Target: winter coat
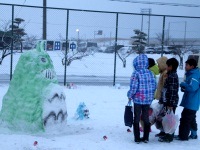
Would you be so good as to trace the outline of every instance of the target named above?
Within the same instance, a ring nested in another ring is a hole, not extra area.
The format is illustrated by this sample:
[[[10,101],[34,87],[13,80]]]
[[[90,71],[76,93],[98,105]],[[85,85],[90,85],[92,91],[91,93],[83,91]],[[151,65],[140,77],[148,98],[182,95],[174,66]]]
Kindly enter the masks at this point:
[[[166,78],[163,89],[162,88],[162,92],[161,96],[162,95],[159,101],[160,103],[164,103],[166,106],[173,107],[177,107],[179,99],[178,90],[179,92],[179,81],[178,76],[176,71],[169,71],[167,74],[168,77]]]
[[[180,86],[184,89],[184,93],[180,106],[183,106],[185,108],[196,111],[199,110],[200,100],[200,70],[197,68],[190,70],[185,73],[186,77],[185,81],[180,84]]]
[[[167,57],[164,56],[156,60],[159,67],[160,75],[157,86],[156,94],[155,95],[155,99],[159,100],[161,98],[161,94],[165,81],[165,80],[167,77],[167,69],[166,71],[167,64],[166,66]]]
[[[146,55],[142,54],[138,55],[133,61],[133,65],[135,69],[135,70],[132,74],[130,81],[130,89],[127,94],[127,97],[132,99],[134,103],[145,105],[143,104],[151,104],[154,98],[154,94],[156,87],[156,81],[153,74],[148,68],[148,59]]]

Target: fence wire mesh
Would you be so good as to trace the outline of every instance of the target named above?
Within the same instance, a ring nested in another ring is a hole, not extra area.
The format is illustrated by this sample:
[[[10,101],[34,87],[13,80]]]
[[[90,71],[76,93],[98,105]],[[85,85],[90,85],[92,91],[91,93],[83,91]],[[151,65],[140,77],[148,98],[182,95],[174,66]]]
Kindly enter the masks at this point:
[[[169,50],[177,51],[181,49],[181,53],[199,53],[200,41],[200,29],[199,31],[200,18],[196,17],[167,16],[161,15],[135,14],[114,12],[73,10],[69,9],[50,8],[46,8],[46,22],[43,17],[44,8],[40,7],[0,4],[0,63],[0,80],[7,83],[11,78],[21,54],[35,47],[36,41],[45,40],[45,48],[51,58],[60,83],[65,85],[70,83],[90,85],[120,85],[129,85],[129,78],[133,70],[132,62],[135,57],[137,52],[134,48],[133,44],[134,42],[135,30],[140,30],[146,34],[146,45],[144,51],[146,54],[165,55],[176,55]],[[19,33],[15,31],[25,31]],[[20,23],[18,19],[22,19]]]

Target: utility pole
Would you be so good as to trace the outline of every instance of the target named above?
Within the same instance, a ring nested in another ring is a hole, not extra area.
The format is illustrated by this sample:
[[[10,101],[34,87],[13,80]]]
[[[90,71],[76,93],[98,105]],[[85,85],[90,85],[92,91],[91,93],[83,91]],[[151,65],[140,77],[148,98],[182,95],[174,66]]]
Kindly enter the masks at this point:
[[[150,15],[152,11],[152,9],[150,8],[142,8],[141,10],[142,18],[141,27],[141,31],[143,31],[143,15],[146,14],[149,16],[148,23],[148,40],[147,38],[148,41],[147,42],[149,47],[149,40],[150,36],[149,38],[150,34]]]
[[[142,14],[141,27],[141,31],[143,31],[143,14]]]
[[[186,46],[186,35],[187,25],[187,21],[184,21],[185,25],[184,34],[184,49]]]
[[[168,24],[168,40],[167,38],[168,43],[167,43],[169,47],[170,43],[170,21]]]
[[[148,45],[149,47],[149,43],[150,33],[150,19],[151,9],[149,7],[149,15],[148,28]]]
[[[43,40],[46,40],[46,36],[47,26],[47,16],[46,5],[46,3],[47,5],[46,0],[43,0]]]

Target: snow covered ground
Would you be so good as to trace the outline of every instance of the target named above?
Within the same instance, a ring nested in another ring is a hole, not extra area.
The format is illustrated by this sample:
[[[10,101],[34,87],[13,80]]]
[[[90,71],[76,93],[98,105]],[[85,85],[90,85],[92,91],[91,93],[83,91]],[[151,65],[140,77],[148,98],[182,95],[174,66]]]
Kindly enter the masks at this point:
[[[150,142],[147,144],[143,143],[139,144],[135,144],[133,140],[133,132],[127,132],[128,127],[125,127],[123,118],[124,112],[124,108],[127,103],[126,92],[127,94],[128,87],[122,87],[118,89],[114,87],[104,86],[77,86],[77,89],[68,89],[63,86],[66,96],[68,113],[67,126],[63,127],[60,127],[60,131],[57,131],[53,128],[45,133],[41,133],[33,135],[28,134],[24,133],[14,133],[4,128],[0,128],[0,144],[2,150],[72,150],[120,150],[125,149],[129,150],[132,149],[143,150],[147,149],[162,150],[176,149],[193,150],[198,150],[200,146],[200,140],[192,140],[184,142],[174,140],[171,144],[165,143],[161,143],[157,141],[159,139],[154,135],[159,132],[153,125],[152,127],[152,131],[150,134]],[[89,119],[81,120],[76,120],[73,118],[77,108],[80,102],[84,102],[88,108],[90,112]],[[8,89],[8,85],[4,84],[3,86],[1,83],[0,88],[0,100]],[[180,116],[183,107],[177,107],[177,114]],[[197,116],[198,123],[200,126],[200,114],[198,111]],[[107,136],[107,140],[102,139],[105,134]],[[34,147],[34,141],[39,143]],[[181,99],[183,93],[179,93]],[[200,131],[198,135],[200,138]],[[1,100],[0,103],[1,106]]]
[[[166,143],[160,143],[155,135],[159,132],[153,125],[152,128],[149,139],[151,141],[147,144],[143,143],[139,144],[134,144],[133,132],[127,132],[128,127],[124,127],[124,108],[128,101],[126,95],[129,87],[127,86],[117,88],[110,86],[88,86],[78,85],[73,89],[63,88],[66,95],[67,109],[68,111],[67,126],[55,126],[55,128],[48,129],[45,133],[40,133],[32,135],[25,133],[14,133],[5,128],[0,127],[0,145],[2,150],[74,150],[120,150],[125,149],[129,150],[131,149],[142,150],[146,149],[163,150],[175,149],[194,150],[198,150],[200,146],[200,140],[190,140],[185,142],[179,141],[174,141],[170,144]],[[87,61],[98,59],[103,67],[104,63],[108,68],[113,62],[109,55],[99,54],[100,55],[95,55],[83,60],[72,63],[71,72],[76,71],[80,74],[88,73],[90,71],[84,71],[83,66],[87,64],[86,70],[91,67]],[[81,120],[75,120],[74,117],[76,110],[80,102],[84,102],[90,111],[89,119]],[[134,56],[129,58],[126,70],[118,69],[118,74],[123,75],[130,76],[132,71],[132,61]],[[2,105],[2,99],[7,90],[9,85],[0,83],[0,108]],[[53,61],[58,75],[59,71],[56,65],[60,63],[60,58],[62,57],[57,56],[58,60],[54,58]],[[99,71],[97,67],[93,67],[93,71],[103,75],[107,75],[107,72]],[[6,70],[9,65],[4,60],[2,68]],[[177,107],[177,114],[180,116],[183,107]],[[200,111],[197,114],[197,121],[200,128]],[[183,70],[178,70],[179,76],[183,77]],[[161,55],[149,55],[149,57],[157,58]],[[179,92],[180,98],[180,102],[182,97],[182,92]],[[107,140],[103,140],[103,136],[107,136]],[[35,147],[34,144],[35,141],[39,142]],[[57,57],[55,55],[49,54],[53,57]],[[198,132],[198,136],[200,137],[200,132]],[[110,68],[104,70],[109,71]],[[154,101],[155,104],[158,101]],[[112,63],[108,62],[112,61]]]
[[[70,66],[67,67],[67,75],[80,75],[101,76],[113,76],[114,72],[114,54],[112,53],[96,53],[93,55],[91,55],[80,60],[76,60],[72,62]],[[121,60],[120,60],[117,55],[116,64],[116,76],[120,76],[129,77],[132,73],[133,69],[132,64],[133,59],[139,54],[133,54],[126,58],[126,68],[123,68],[123,65]],[[48,51],[48,52],[50,56],[53,61],[53,64],[57,75],[64,75],[64,67],[62,64],[62,59],[64,56],[62,52],[58,51]],[[0,74],[10,74],[10,56],[7,56],[0,67]],[[16,65],[21,54],[22,53],[15,53],[13,56],[13,72]],[[147,56],[152,58],[157,59],[162,55],[158,54],[147,54]],[[182,70],[178,69],[178,73],[180,77],[184,77],[184,70]],[[188,54],[184,54],[184,62],[185,62],[188,56]],[[164,56],[166,56],[170,58],[175,56],[168,54]],[[179,60],[178,56],[176,60]]]

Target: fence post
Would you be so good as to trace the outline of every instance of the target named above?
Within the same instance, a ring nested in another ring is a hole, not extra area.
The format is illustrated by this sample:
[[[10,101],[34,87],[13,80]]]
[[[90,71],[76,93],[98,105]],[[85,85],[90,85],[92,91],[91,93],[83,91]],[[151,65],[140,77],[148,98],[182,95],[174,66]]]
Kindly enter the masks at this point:
[[[68,34],[69,20],[69,10],[67,10],[67,14],[66,27],[66,41],[65,39],[66,46],[64,60],[65,60],[64,71],[64,86],[66,86],[66,77],[67,67],[67,63],[65,62],[67,62],[68,48]]]
[[[164,42],[165,38],[164,40],[165,34],[165,16],[163,16],[163,22],[162,35],[162,49],[161,56],[163,56],[163,54]]]
[[[116,61],[117,49],[117,45],[118,31],[118,12],[116,15],[116,26],[115,39],[115,48],[114,61],[114,75],[113,82],[113,86],[115,86],[116,72]]]
[[[14,28],[13,30],[14,22],[14,5],[12,5],[12,27],[11,38],[12,36],[11,41],[11,56],[10,69],[10,80],[12,79],[12,75],[13,61],[13,36],[14,36],[13,32]]]

